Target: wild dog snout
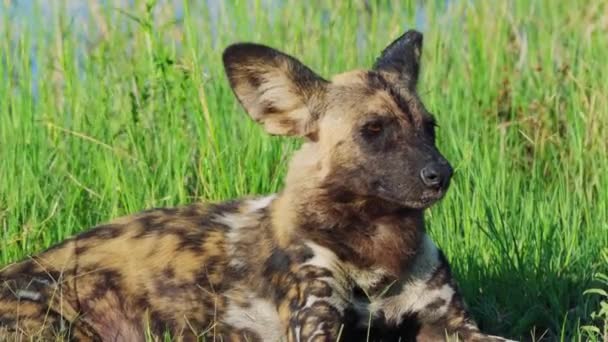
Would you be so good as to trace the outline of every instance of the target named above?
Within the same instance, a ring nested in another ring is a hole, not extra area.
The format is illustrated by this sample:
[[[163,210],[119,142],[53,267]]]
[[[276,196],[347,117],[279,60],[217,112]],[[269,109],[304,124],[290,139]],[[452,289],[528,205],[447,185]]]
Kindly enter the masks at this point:
[[[438,190],[447,188],[451,179],[453,172],[453,170],[449,163],[445,162],[431,162],[421,169],[420,173],[420,177],[425,186],[431,189]]]

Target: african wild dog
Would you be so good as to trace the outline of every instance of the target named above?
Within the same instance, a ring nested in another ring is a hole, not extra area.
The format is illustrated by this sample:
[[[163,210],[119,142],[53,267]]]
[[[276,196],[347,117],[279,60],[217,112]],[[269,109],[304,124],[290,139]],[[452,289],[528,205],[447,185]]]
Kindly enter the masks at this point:
[[[0,274],[0,337],[45,339],[68,336],[76,340],[137,341],[166,333],[191,341],[203,336],[225,341],[311,341],[404,340],[433,341],[456,335],[467,341],[503,341],[481,333],[467,313],[444,256],[425,233],[423,211],[445,195],[453,170],[435,147],[435,120],[425,109],[415,92],[423,35],[409,30],[385,49],[371,70],[347,72],[327,81],[290,56],[260,44],[236,44],[225,49],[223,60],[230,85],[247,112],[271,134],[301,136],[307,139],[290,164],[285,187],[278,195],[238,200],[220,204],[195,204],[179,208],[150,210],[94,228],[29,259],[6,267]]]

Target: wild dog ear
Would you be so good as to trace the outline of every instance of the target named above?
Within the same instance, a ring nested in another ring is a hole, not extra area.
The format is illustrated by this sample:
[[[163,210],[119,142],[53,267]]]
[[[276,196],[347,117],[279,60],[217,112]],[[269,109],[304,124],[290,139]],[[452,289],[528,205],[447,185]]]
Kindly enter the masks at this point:
[[[266,46],[249,43],[241,43],[229,46],[223,53],[223,63],[231,86],[238,99],[248,113],[254,120],[263,124],[267,132],[278,135],[290,135],[305,136],[316,141],[317,120],[322,110],[324,94],[327,82],[295,58]]]
[[[413,89],[416,87],[420,66],[420,61],[423,39],[423,34],[414,30],[409,30],[402,35],[385,48],[373,66],[374,70],[386,72],[396,78],[397,82],[403,82],[408,88]]]

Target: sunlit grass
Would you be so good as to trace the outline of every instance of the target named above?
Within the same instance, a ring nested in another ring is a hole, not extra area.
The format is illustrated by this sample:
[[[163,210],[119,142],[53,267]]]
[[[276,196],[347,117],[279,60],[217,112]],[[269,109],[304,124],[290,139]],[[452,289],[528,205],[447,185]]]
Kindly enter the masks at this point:
[[[194,1],[182,7],[169,5],[170,1],[138,1],[131,7],[127,1],[108,1],[111,5],[81,1],[77,14],[68,6],[73,2],[56,1],[56,11],[44,11],[37,0],[28,18],[18,17],[5,0],[0,15],[0,264],[12,262],[95,224],[149,207],[176,205],[199,200],[220,200],[247,194],[275,192],[281,185],[290,153],[298,144],[296,140],[268,137],[244,115],[230,91],[221,66],[221,49],[235,41],[257,41],[293,54],[324,76],[354,68],[369,67],[381,48],[406,29],[416,27],[425,31],[422,84],[418,88],[429,110],[437,115],[439,146],[457,170],[449,195],[428,214],[430,233],[448,256],[474,315],[486,331],[524,339],[586,339],[578,326],[587,324],[599,301],[583,294],[594,273],[608,271],[599,251],[608,244],[608,96],[608,40],[608,6],[604,0],[588,1],[584,7],[573,1],[470,1],[427,1],[425,7],[402,1],[287,1],[217,1],[210,7]]]

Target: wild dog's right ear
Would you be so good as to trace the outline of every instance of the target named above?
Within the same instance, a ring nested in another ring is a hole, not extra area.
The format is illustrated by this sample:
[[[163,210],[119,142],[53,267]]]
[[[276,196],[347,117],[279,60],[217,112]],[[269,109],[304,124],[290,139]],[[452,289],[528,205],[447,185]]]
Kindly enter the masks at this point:
[[[317,120],[322,110],[324,96],[327,82],[295,58],[266,46],[249,43],[241,43],[229,46],[223,53],[223,59],[225,70],[232,88],[238,99],[248,113],[254,120],[263,124],[267,132],[278,135],[295,135],[308,137],[316,141],[317,131]]]
[[[387,47],[383,51],[380,56],[376,61],[373,67],[374,70],[386,72],[391,75],[393,79],[411,89],[415,88],[417,83],[420,66],[420,58],[422,49],[423,35],[415,30],[409,30],[395,40]]]

